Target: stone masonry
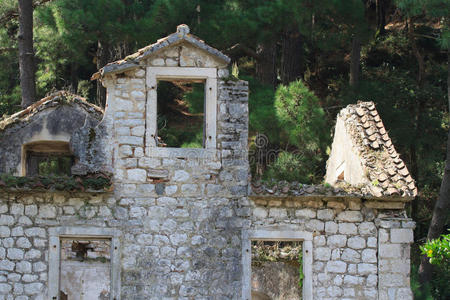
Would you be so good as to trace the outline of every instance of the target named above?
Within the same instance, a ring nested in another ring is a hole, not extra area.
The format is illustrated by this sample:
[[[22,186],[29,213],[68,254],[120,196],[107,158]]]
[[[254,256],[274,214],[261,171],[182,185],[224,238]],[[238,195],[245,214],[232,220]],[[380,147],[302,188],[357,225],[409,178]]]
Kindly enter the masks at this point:
[[[289,228],[312,235],[312,264],[303,267],[312,271],[304,274],[312,281],[312,290],[304,293],[304,299],[412,299],[409,283],[409,250],[414,224],[404,213],[404,206],[412,197],[399,194],[379,197],[370,194],[370,189],[345,185],[310,187],[296,184],[297,190],[291,191],[262,189],[260,185],[250,184],[248,157],[248,82],[229,78],[227,67],[230,59],[191,34],[187,25],[179,25],[177,32],[119,62],[111,63],[93,76],[107,86],[107,104],[102,121],[91,126],[94,131],[104,133],[94,137],[95,141],[78,136],[77,138],[95,146],[91,153],[101,152],[101,163],[88,165],[90,171],[93,167],[113,173],[113,189],[106,191],[60,191],[0,187],[0,300],[59,299],[59,294],[53,294],[54,276],[48,272],[52,266],[50,237],[55,228],[85,228],[87,232],[115,231],[119,242],[114,250],[119,254],[119,261],[111,261],[112,271],[119,275],[117,294],[111,293],[111,299],[251,299],[244,293],[248,279],[244,275],[246,232],[263,228]],[[155,88],[148,79],[155,66],[169,70],[191,68],[194,76],[197,69],[214,69],[214,76],[204,79],[215,86],[207,86],[208,95],[216,95],[212,130],[216,142],[201,149],[179,149],[156,147],[149,140],[152,121],[149,100]]]

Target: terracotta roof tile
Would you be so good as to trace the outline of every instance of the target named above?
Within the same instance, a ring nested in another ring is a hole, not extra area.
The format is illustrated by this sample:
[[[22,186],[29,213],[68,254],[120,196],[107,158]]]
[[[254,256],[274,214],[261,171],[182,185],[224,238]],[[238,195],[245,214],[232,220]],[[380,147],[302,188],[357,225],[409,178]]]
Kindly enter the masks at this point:
[[[413,197],[417,194],[417,190],[407,168],[402,160],[397,153],[378,113],[373,102],[358,102],[357,104],[349,105],[340,112],[340,116],[344,118],[347,131],[350,135],[360,157],[364,168],[368,172],[367,177],[372,180],[372,184],[377,185],[382,182],[383,195],[397,195]]]

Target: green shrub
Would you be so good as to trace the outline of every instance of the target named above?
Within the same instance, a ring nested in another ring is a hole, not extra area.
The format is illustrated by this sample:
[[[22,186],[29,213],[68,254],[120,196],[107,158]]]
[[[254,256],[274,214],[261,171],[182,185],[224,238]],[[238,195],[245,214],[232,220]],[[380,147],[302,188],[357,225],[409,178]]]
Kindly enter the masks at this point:
[[[426,291],[430,288],[433,299],[440,300],[449,299],[450,293],[450,287],[448,283],[450,282],[450,234],[442,235],[440,238],[429,241],[420,247],[421,252],[429,258],[430,263],[434,265],[432,280],[426,287]],[[415,297],[418,299],[430,299],[428,295],[424,296],[419,294],[423,298]]]
[[[289,86],[280,85],[277,90],[275,96],[275,101],[276,115],[281,126],[282,130],[281,134],[285,135],[287,141],[301,149],[307,149],[311,151],[320,151],[325,149],[329,136],[326,124],[325,115],[324,111],[320,105],[318,97],[314,95],[301,80],[290,83]]]
[[[421,252],[428,257],[431,264],[443,266],[448,265],[450,261],[450,234],[446,234],[448,235],[443,235],[439,238],[427,242],[422,246],[420,246]]]
[[[296,181],[304,183],[316,182],[316,181],[320,180],[320,174],[317,173],[317,162],[309,159],[300,154],[282,151],[273,163],[269,165],[263,177],[267,180],[273,179],[277,180]]]

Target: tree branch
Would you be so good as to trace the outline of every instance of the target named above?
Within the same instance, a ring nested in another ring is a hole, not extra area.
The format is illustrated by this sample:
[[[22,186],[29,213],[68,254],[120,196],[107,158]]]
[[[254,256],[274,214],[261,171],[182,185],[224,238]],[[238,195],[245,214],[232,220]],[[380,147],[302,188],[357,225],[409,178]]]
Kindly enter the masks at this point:
[[[18,48],[12,47],[0,47],[0,53],[7,52],[14,52],[18,50]]]
[[[1,16],[0,17],[0,26],[3,26],[8,22],[14,19],[17,19],[19,15],[18,8],[18,7],[15,8],[7,11]],[[45,3],[53,1],[54,0],[37,0],[33,1],[33,9],[40,6],[44,5]]]
[[[248,56],[255,58],[257,60],[261,59],[260,58],[260,55],[259,55],[252,49],[242,44],[238,43],[227,49],[224,52],[228,54],[237,53],[235,52],[241,51]]]

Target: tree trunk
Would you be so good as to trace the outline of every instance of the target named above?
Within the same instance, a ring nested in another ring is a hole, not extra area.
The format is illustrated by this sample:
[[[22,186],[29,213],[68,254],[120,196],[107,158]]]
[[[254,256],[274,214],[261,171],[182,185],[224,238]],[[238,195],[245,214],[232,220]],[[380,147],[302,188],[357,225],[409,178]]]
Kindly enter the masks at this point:
[[[34,58],[33,41],[33,5],[32,0],[19,0],[19,34],[18,38],[19,54],[20,83],[22,94],[22,101],[21,106],[25,108],[32,104],[36,99],[35,72]]]
[[[109,50],[108,45],[106,42],[98,41],[98,46],[96,55],[96,59],[97,69],[99,69],[103,67],[108,63],[109,59]],[[100,81],[101,80],[97,80],[97,92],[96,94],[97,98],[96,103],[98,106],[105,107],[106,99],[106,87],[105,89]]]
[[[388,0],[376,0],[376,11],[377,31],[377,35],[382,35],[385,33],[386,17],[386,3],[384,3]]]
[[[427,236],[427,240],[437,239],[441,235],[444,228],[446,219],[450,205],[450,129],[447,142],[447,154],[444,172],[439,194],[439,197],[435,205],[432,218]],[[432,277],[432,266],[429,262],[429,260],[424,254],[421,258],[421,263],[419,269],[419,280],[422,285],[430,281]],[[450,52],[448,52],[448,74],[447,79],[448,87],[448,91],[449,111],[450,109]]]
[[[270,85],[275,87],[277,82],[276,63],[276,44],[273,42],[268,42],[264,44],[260,44],[257,48],[257,53],[258,57],[256,65],[256,73],[257,77],[262,83]]]
[[[420,87],[422,85],[425,69],[425,65],[423,57],[420,52],[415,39],[414,34],[414,26],[413,22],[411,18],[408,18],[408,37],[410,41],[413,52],[417,60],[418,64],[419,70],[418,69],[417,81]]]
[[[304,66],[303,43],[302,38],[299,32],[294,32],[288,31],[283,34],[282,38],[281,51],[281,59],[280,74],[281,80],[283,84],[287,84],[298,79],[303,78],[304,70]]]
[[[447,155],[443,178],[440,189],[439,197],[436,203],[433,211],[433,215],[428,232],[427,236],[427,240],[431,240],[439,237],[443,230],[450,205],[450,130],[447,143]],[[419,279],[422,284],[426,283],[430,281],[432,277],[432,266],[429,262],[429,260],[424,254],[421,259],[421,263],[419,269]]]
[[[357,34],[353,37],[352,44],[351,56],[350,67],[350,75],[349,82],[350,86],[355,87],[357,87],[359,83],[360,71],[361,46],[361,43],[359,38]]]

